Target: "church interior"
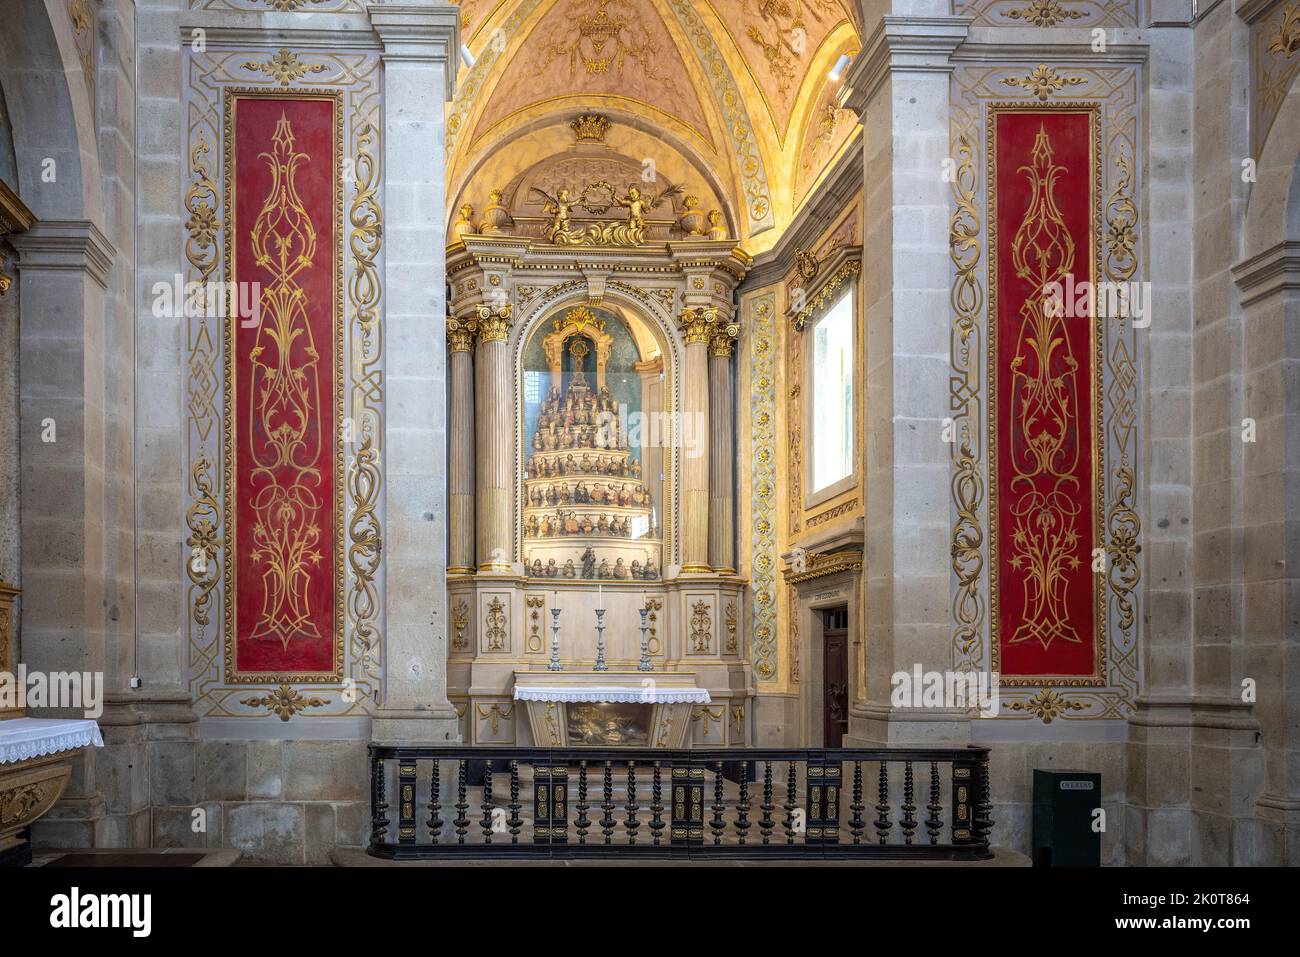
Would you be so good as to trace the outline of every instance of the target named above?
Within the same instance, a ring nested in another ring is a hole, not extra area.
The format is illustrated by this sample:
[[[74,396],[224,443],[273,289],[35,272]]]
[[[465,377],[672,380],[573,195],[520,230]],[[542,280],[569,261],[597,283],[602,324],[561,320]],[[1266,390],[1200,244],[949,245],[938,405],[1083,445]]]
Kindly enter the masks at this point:
[[[122,861],[392,867],[402,861],[699,859],[1030,866],[1271,866],[1300,864],[1300,506],[1300,4],[1294,0],[316,0],[0,0],[0,863],[21,866]]]

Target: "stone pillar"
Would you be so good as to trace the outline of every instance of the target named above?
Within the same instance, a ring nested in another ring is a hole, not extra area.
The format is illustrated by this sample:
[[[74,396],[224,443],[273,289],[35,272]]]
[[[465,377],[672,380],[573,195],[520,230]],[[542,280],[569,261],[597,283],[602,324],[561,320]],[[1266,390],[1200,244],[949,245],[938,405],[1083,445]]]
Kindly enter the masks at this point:
[[[445,239],[444,101],[452,94],[459,38],[458,7],[442,4],[370,4],[366,10],[382,45],[383,75],[385,237],[386,413],[386,622],[385,687],[371,727],[374,740],[384,742],[442,742],[458,738],[456,713],[446,698],[447,621],[446,606],[446,432],[444,243]]]
[[[916,666],[943,671],[951,666],[948,601],[951,585],[950,462],[942,430],[948,413],[950,272],[948,225],[951,205],[950,186],[937,173],[949,151],[949,54],[968,34],[968,19],[933,15],[888,16],[854,64],[848,105],[860,114],[864,129],[865,190],[862,323],[866,346],[863,449],[865,534],[865,606],[866,702],[851,705],[848,745],[965,741],[969,738],[969,721],[963,711],[895,709],[891,704],[891,674]],[[914,322],[894,321],[901,316],[923,317]]]
[[[511,548],[513,474],[513,393],[508,342],[513,306],[508,304],[500,307],[478,305],[478,344],[475,381],[477,436],[476,446],[478,491],[477,502],[477,551],[479,572],[512,573]]]
[[[709,346],[710,421],[712,425],[709,437],[710,458],[709,561],[715,571],[730,573],[735,572],[734,527],[734,405],[731,375],[731,358],[740,327],[734,322],[722,322],[714,327]]]
[[[471,353],[475,343],[477,324],[476,320],[462,321],[450,316],[447,320],[448,365],[450,378],[449,453],[449,557],[448,574],[472,574],[474,570],[474,406],[475,402]]]
[[[44,220],[11,240],[20,255],[22,324],[20,346],[20,460],[22,464],[22,661],[35,671],[105,671],[106,691],[117,694],[127,688],[128,666],[111,658],[108,637],[109,573],[105,566],[106,429],[104,406],[105,296],[115,249],[93,222]]]
[[[711,572],[708,561],[709,527],[709,485],[710,477],[708,444],[697,442],[690,444],[681,441],[682,467],[682,571],[689,574]],[[716,307],[686,308],[679,319],[685,341],[682,420],[684,429],[678,438],[706,438],[709,434],[708,346],[717,312]]]

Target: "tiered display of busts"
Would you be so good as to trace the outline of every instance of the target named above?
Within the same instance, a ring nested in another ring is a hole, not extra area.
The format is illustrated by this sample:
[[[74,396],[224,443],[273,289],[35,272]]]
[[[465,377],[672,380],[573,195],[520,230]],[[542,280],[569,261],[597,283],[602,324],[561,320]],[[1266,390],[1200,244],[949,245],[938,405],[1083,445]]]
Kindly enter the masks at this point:
[[[523,521],[530,577],[580,579],[657,580],[659,543],[652,497],[642,475],[641,462],[629,454],[617,404],[606,387],[593,392],[582,372],[576,372],[564,394],[554,387],[543,401],[526,466]]]

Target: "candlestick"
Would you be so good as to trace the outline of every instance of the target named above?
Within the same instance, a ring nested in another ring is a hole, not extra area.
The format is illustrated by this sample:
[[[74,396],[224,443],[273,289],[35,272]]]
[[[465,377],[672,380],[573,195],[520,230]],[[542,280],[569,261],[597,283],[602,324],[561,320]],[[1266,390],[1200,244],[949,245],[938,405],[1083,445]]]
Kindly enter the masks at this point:
[[[551,612],[553,620],[552,629],[553,632],[551,654],[550,661],[547,667],[547,671],[561,671],[562,667],[559,656],[559,625],[560,609],[557,607],[552,607]]]
[[[653,666],[649,656],[648,647],[647,619],[649,610],[646,606],[639,609],[641,624],[641,655],[638,670],[644,672],[648,672],[653,670]]]
[[[604,629],[603,618],[606,610],[599,607],[596,611],[597,620],[596,624],[597,634],[597,656],[593,670],[597,672],[603,672],[608,670],[605,660],[603,633]]]

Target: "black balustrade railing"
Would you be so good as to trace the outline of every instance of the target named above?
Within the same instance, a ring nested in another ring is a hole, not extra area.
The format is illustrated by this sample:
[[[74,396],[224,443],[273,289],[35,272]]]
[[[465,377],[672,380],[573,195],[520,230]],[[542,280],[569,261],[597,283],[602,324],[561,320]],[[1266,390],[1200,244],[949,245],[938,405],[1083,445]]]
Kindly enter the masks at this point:
[[[371,855],[398,860],[479,857],[623,857],[989,859],[991,815],[987,748],[787,749],[716,749],[449,747],[371,746]]]

